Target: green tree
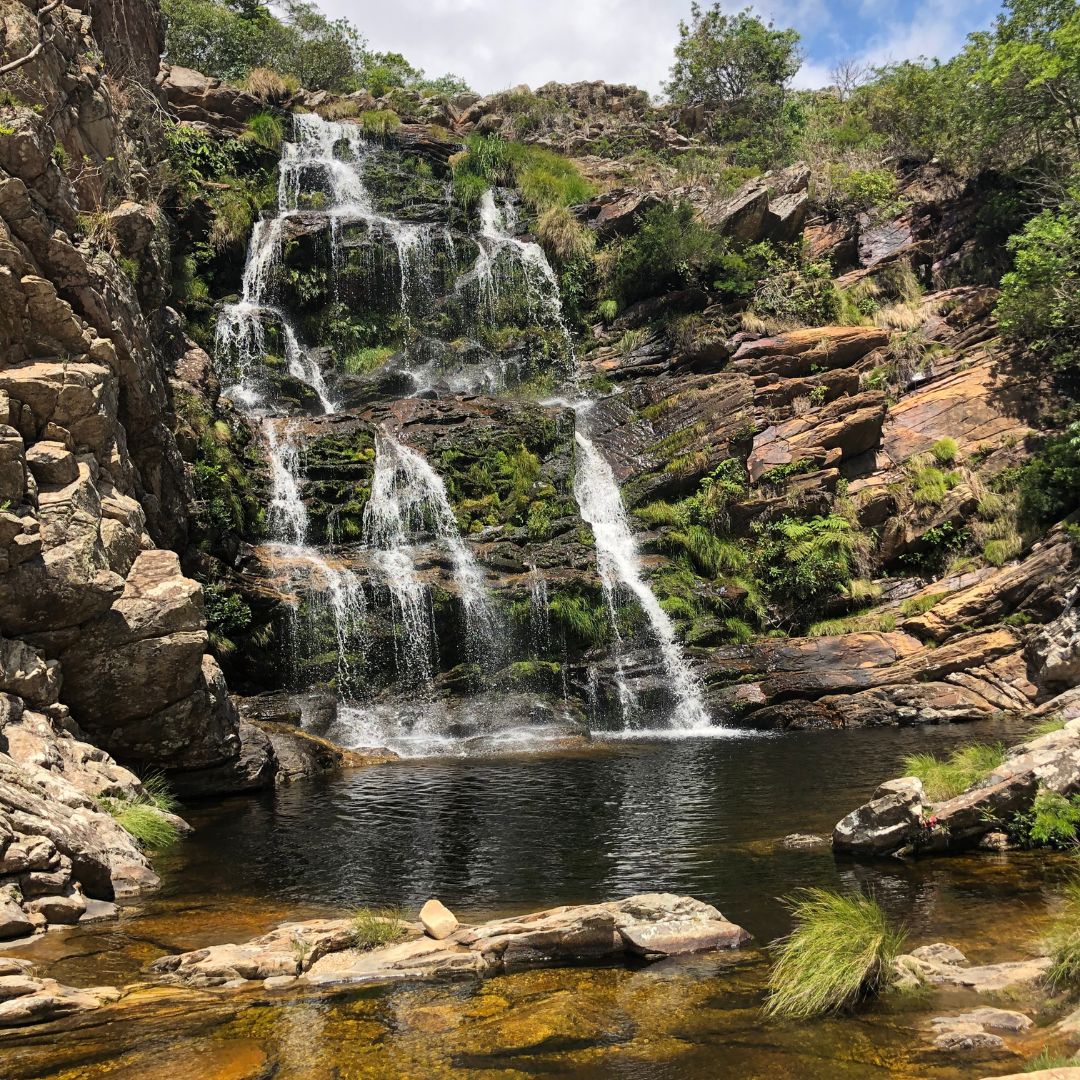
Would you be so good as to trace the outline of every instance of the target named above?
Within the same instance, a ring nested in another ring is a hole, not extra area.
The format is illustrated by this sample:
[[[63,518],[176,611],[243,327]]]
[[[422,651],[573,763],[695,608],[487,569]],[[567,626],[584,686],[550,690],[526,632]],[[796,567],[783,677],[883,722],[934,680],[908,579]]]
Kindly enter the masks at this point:
[[[1030,220],[1021,231],[1008,242],[1014,258],[1014,268],[1002,278],[997,314],[1000,326],[1008,335],[1032,348],[1056,368],[1080,375],[1080,188],[1075,188],[1060,207],[1046,209]]]
[[[716,113],[714,132],[718,139],[746,144],[746,151],[740,157],[746,164],[762,164],[769,154],[765,148],[784,119],[788,86],[801,64],[798,33],[792,29],[778,30],[758,19],[749,8],[730,16],[722,11],[719,2],[704,10],[697,2],[691,3],[691,22],[680,22],[678,42],[666,92],[677,103],[700,103]]]

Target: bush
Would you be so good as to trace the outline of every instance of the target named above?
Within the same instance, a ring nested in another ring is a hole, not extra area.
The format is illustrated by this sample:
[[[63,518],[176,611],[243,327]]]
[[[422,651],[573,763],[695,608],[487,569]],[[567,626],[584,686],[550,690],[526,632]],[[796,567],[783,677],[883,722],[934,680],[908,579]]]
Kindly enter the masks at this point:
[[[1002,744],[973,744],[953,751],[947,760],[943,761],[931,754],[917,754],[906,757],[903,763],[904,775],[916,777],[921,780],[927,797],[934,803],[943,802],[955,797],[981,781],[1002,764],[1007,754]]]
[[[871,995],[887,987],[892,980],[892,964],[903,946],[905,934],[892,926],[878,902],[861,894],[843,895],[818,888],[802,890],[787,900],[795,925],[792,933],[778,944],[776,961],[768,977],[769,994],[765,1008],[768,1015],[789,1019],[808,1019],[849,1009]]]
[[[950,466],[955,462],[958,455],[958,446],[955,440],[949,437],[945,437],[934,443],[930,450],[930,454],[939,466]]]
[[[686,201],[657,205],[643,216],[639,230],[620,247],[612,275],[612,285],[624,303],[628,304],[640,299],[709,279],[724,251],[720,237],[697,220],[693,207]]]
[[[362,907],[353,912],[352,923],[353,947],[365,951],[371,950],[400,941],[407,932],[406,919],[401,909],[395,908],[383,908],[375,909]]]
[[[1019,515],[1022,522],[1031,525],[1044,525],[1056,522],[1080,508],[1080,422],[1075,422],[1061,435],[1049,438],[1032,460],[1022,468],[1019,477],[1020,498]]]
[[[1080,796],[1075,795],[1070,798],[1041,787],[1030,808],[1014,814],[1009,826],[1010,837],[1016,842],[1026,847],[1046,847],[1062,850],[1074,848],[1077,843],[1077,828],[1080,823]]]
[[[1060,208],[1045,210],[1030,220],[1008,245],[1014,259],[1014,269],[1003,276],[996,314],[1002,330],[1008,335],[1033,349],[1056,369],[1080,369],[1080,190],[1074,190]]]

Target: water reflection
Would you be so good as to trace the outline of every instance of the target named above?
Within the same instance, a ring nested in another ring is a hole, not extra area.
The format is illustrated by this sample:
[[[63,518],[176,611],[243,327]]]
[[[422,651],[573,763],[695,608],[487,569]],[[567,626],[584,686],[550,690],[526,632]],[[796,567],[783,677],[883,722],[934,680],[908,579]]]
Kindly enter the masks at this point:
[[[298,905],[421,904],[435,894],[468,918],[616,897],[648,890],[669,890],[705,898],[763,938],[784,932],[786,916],[776,898],[801,885],[863,884],[906,919],[928,919],[935,894],[933,863],[838,864],[827,850],[786,851],[772,842],[793,831],[827,833],[838,818],[896,771],[903,756],[917,748],[945,752],[958,741],[1010,735],[1001,725],[841,732],[787,737],[613,744],[581,753],[513,758],[412,762],[361,771],[328,782],[294,785],[259,800],[231,803],[199,813],[199,831],[181,850],[183,888],[206,887]]]

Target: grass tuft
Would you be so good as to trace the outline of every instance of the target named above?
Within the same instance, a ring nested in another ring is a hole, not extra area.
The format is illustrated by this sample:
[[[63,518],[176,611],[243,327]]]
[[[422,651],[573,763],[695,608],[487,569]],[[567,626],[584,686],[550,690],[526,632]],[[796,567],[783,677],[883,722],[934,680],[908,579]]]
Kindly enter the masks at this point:
[[[943,802],[955,797],[982,780],[1002,764],[1006,756],[1005,746],[998,744],[974,744],[957,749],[944,761],[931,754],[917,754],[906,757],[903,763],[904,775],[916,777],[922,781],[926,796],[932,802]]]
[[[1054,990],[1068,990],[1074,992],[1080,987],[1080,876],[1074,876],[1066,882],[1060,895],[1061,905],[1045,936],[1043,945],[1053,960],[1046,976],[1047,981]]]
[[[402,939],[406,932],[406,916],[400,908],[372,908],[362,907],[354,910],[352,922],[353,944],[355,948],[366,951],[394,943]]]
[[[886,987],[892,979],[892,963],[903,947],[904,933],[891,925],[881,906],[873,899],[860,894],[843,895],[820,888],[808,888],[787,899],[795,924],[794,931],[777,945],[777,959],[768,978],[769,994],[765,1008],[767,1015],[789,1019],[809,1019],[842,1011]]]

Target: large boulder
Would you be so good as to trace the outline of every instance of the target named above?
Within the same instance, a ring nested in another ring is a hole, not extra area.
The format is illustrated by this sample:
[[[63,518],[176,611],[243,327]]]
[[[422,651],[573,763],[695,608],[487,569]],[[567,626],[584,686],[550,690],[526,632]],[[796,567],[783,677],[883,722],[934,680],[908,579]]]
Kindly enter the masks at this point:
[[[1068,796],[1080,790],[1080,720],[1070,720],[1065,727],[1013,748],[1004,763],[968,790],[954,798],[932,805],[925,799],[919,781],[909,777],[882,785],[872,800],[847,815],[833,830],[833,850],[854,855],[884,855],[906,852],[958,850],[973,846],[986,834],[1001,828],[1015,813],[1028,809],[1041,789]]]
[[[832,840],[835,851],[860,855],[879,855],[890,854],[908,845],[923,827],[923,816],[926,802],[921,781],[913,776],[886,782],[879,787],[870,801],[849,814],[835,826]]]

